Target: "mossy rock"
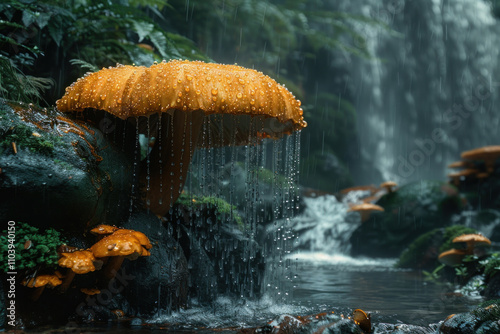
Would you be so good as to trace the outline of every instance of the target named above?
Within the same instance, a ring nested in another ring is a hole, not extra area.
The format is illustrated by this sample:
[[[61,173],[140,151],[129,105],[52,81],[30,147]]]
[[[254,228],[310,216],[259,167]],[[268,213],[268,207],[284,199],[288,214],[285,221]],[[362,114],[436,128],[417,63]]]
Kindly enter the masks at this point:
[[[500,319],[500,307],[497,303],[493,303],[487,306],[481,306],[469,312],[452,315],[441,324],[440,331],[445,334],[478,333],[498,333],[499,326],[498,325],[498,319]]]
[[[352,250],[353,255],[363,255],[379,257],[398,257],[403,250],[414,240],[419,236],[433,229],[450,225],[450,217],[463,209],[463,203],[456,188],[447,183],[438,181],[421,181],[402,186],[397,191],[385,195],[376,203],[386,209],[383,213],[374,215],[360,226],[353,234],[351,238]]]
[[[52,227],[60,230],[80,232],[91,226],[101,222],[116,223],[128,212],[129,207],[132,172],[132,162],[106,139],[100,130],[88,124],[81,124],[66,117],[54,109],[47,110],[30,105],[0,100],[0,199],[0,217],[6,220],[23,221],[40,228]]]
[[[456,237],[463,234],[478,233],[475,229],[468,228],[460,225],[455,225],[445,228],[437,228],[425,233],[412,242],[401,254],[397,263],[396,266],[400,268],[410,268],[431,270],[437,267],[439,264],[437,259],[440,253],[453,248],[458,248],[458,245],[453,245],[452,240]]]

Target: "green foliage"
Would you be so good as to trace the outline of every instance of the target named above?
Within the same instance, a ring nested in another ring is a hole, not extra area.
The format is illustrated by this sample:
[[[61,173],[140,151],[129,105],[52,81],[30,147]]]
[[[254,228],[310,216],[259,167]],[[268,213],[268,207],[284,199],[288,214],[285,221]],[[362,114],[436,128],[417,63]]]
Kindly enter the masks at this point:
[[[491,277],[500,272],[500,254],[498,253],[493,253],[485,259],[479,262],[480,264],[484,269],[484,273],[486,277]]]
[[[212,208],[216,210],[217,218],[219,220],[222,222],[224,218],[230,216],[241,230],[244,226],[243,219],[239,214],[236,206],[232,205],[224,200],[224,199],[212,196],[198,196],[192,195],[184,191],[179,197],[176,203],[181,205],[187,208],[193,209],[202,208]]]
[[[442,233],[442,229],[437,228],[425,233],[419,237],[408,246],[402,253],[397,263],[396,262],[396,267],[401,268],[411,268],[415,267],[415,264],[422,255],[425,254],[426,250],[430,247],[436,236],[438,236]]]
[[[441,280],[441,276],[440,272],[443,268],[447,267],[443,264],[442,264],[438,266],[431,272],[430,272],[423,270],[422,272],[424,276],[424,280],[426,281],[430,281],[435,283],[439,283],[440,278]]]
[[[57,80],[55,92],[57,99],[62,94],[63,88],[83,74],[81,69],[71,72],[66,69],[70,60],[76,59],[88,69],[88,63],[96,68],[113,66],[117,63],[144,65],[149,66],[156,60],[176,58],[201,58],[199,52],[190,46],[189,42],[176,34],[165,31],[156,21],[166,20],[159,11],[165,7],[164,1],[154,0],[107,1],[89,0],[62,1],[46,0],[39,1],[21,0],[8,0],[0,3],[0,58],[9,62],[16,75],[6,76],[3,72],[0,78],[0,91],[8,91],[6,87],[14,85],[14,95],[22,95],[25,82],[16,85],[15,77],[23,78],[22,73],[44,73]],[[178,50],[171,38],[183,40],[183,51]],[[40,78],[35,81],[40,83]],[[46,86],[47,82],[41,82]]]
[[[37,228],[31,226],[25,223],[19,222],[15,224],[15,270],[34,270],[40,267],[56,267],[59,257],[56,250],[58,246],[65,243],[59,232],[53,229],[48,229],[42,232]],[[0,271],[5,272],[9,271],[7,253],[9,244],[7,230],[4,230],[0,236]],[[32,245],[29,246],[28,239]]]

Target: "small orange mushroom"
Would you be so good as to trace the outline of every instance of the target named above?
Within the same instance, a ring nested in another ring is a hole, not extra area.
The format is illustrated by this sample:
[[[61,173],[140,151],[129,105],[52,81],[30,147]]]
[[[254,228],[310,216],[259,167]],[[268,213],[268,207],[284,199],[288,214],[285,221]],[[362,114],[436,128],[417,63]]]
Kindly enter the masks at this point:
[[[90,233],[97,236],[99,240],[106,236],[111,234],[118,230],[118,227],[102,224],[90,230]]]
[[[53,288],[61,284],[62,282],[56,274],[44,274],[46,275],[41,275],[31,278],[23,280],[21,284],[29,288],[35,288],[35,290],[31,297],[32,301],[37,301],[43,292],[46,286]]]
[[[153,248],[148,238],[143,233],[136,231],[124,229],[119,229],[112,234],[103,238],[91,247],[92,252],[96,258],[109,258],[103,273],[105,279],[110,280],[114,277],[121,266],[125,258],[132,260],[136,259],[140,256],[149,256],[150,252],[147,250]]]
[[[485,164],[488,173],[493,173],[495,164],[497,160],[500,156],[500,145],[494,146],[487,146],[467,151],[461,153],[462,159],[483,161]]]
[[[461,264],[463,259],[467,254],[464,250],[455,249],[451,249],[449,250],[441,253],[438,257],[438,261],[443,264],[450,266],[455,266]]]
[[[371,315],[369,314],[367,315],[363,310],[359,309],[355,309],[353,312],[352,319],[365,333],[371,333],[372,329],[371,322]]]
[[[473,167],[473,163],[469,161],[455,161],[457,162],[450,163],[447,167],[451,169],[458,168],[471,168]]]
[[[341,195],[345,195],[352,191],[370,191],[371,195],[375,194],[377,191],[378,190],[376,186],[372,185],[369,185],[365,186],[356,186],[347,188],[340,190]]]
[[[98,289],[92,288],[81,288],[80,291],[85,294],[89,296],[100,294],[102,292]]]
[[[451,241],[454,243],[459,243],[463,242],[466,243],[466,251],[465,249],[466,254],[470,255],[474,253],[474,250],[476,246],[489,246],[491,245],[491,241],[486,237],[481,234],[463,234],[463,235],[456,237]]]
[[[80,250],[70,253],[61,253],[61,257],[58,262],[59,266],[69,268],[64,279],[63,283],[60,288],[62,292],[66,291],[74,278],[75,274],[85,274],[94,271],[102,266],[102,261],[96,259],[91,251],[87,250]]]
[[[348,212],[353,212],[351,211],[359,212],[361,216],[361,221],[363,222],[367,220],[372,212],[377,211],[382,212],[386,210],[380,206],[375,204],[369,203],[364,203],[360,204],[352,205],[348,210]]]
[[[387,193],[392,193],[397,186],[398,186],[396,182],[392,181],[387,181],[380,184],[380,188],[386,189]]]

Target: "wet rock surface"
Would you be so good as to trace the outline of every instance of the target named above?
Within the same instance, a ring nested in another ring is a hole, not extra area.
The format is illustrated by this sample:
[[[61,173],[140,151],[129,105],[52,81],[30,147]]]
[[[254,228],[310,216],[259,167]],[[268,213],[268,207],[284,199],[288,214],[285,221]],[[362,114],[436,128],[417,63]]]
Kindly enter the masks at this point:
[[[124,283],[123,295],[130,301],[132,314],[139,315],[152,315],[163,309],[175,310],[187,305],[189,275],[188,264],[181,247],[165,228],[157,217],[151,214],[139,213],[130,217],[123,227],[139,231],[147,235],[153,247],[150,251],[151,255],[146,257],[142,257],[134,261],[129,261],[123,264],[123,268],[128,274],[128,279]]]
[[[356,230],[351,237],[352,255],[365,255],[375,257],[394,257],[401,253],[416,237],[432,229],[449,225],[451,216],[461,210],[463,205],[459,196],[457,189],[448,183],[436,181],[421,181],[403,186],[396,191],[383,196],[376,202],[386,210],[382,214],[373,215]]]
[[[237,296],[256,297],[260,295],[261,285],[260,279],[263,275],[265,260],[262,254],[262,249],[255,239],[251,239],[244,225],[239,224],[228,215],[218,215],[216,207],[210,205],[203,204],[195,208],[178,205],[174,208],[173,213],[167,220],[173,232],[178,238],[179,242],[187,257],[192,275],[191,285],[194,290],[194,294],[200,297],[200,301],[209,301],[212,295],[217,292],[221,294],[233,294]],[[201,259],[209,259],[208,262]]]
[[[99,130],[87,125],[80,125],[54,110],[38,109],[30,105],[7,103],[0,100],[0,199],[0,216],[10,220],[26,221],[37,227],[49,227],[80,232],[99,222],[117,223],[129,207],[129,193],[131,185],[131,163],[123,153],[115,149]]]

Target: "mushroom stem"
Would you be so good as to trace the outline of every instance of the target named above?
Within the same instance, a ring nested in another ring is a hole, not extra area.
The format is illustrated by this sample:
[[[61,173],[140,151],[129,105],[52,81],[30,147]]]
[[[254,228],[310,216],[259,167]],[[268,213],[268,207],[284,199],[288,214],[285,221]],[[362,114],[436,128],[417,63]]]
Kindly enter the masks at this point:
[[[104,270],[103,274],[106,281],[109,281],[114,278],[117,272],[120,268],[125,258],[125,256],[114,256],[110,258],[109,258],[108,262]]]
[[[68,268],[66,275],[63,281],[63,282],[59,288],[62,293],[66,292],[75,276],[75,272],[72,269]]]
[[[142,168],[142,182],[145,186],[143,189],[149,202],[146,206],[154,213],[159,216],[164,216],[170,209],[177,200],[184,185],[188,171],[190,162],[198,141],[203,123],[204,114],[201,110],[190,113],[187,113],[180,110],[174,110],[172,115],[163,114],[161,118],[161,127],[160,142],[156,143],[151,152],[150,160],[151,164],[150,169],[156,171],[161,170],[162,172],[149,173],[150,178],[149,183],[149,189],[147,189],[147,168]],[[159,196],[150,196],[153,194]]]
[[[45,286],[40,286],[42,287],[36,287],[31,296],[31,300],[34,302],[35,302],[39,299],[43,292],[45,288]]]

